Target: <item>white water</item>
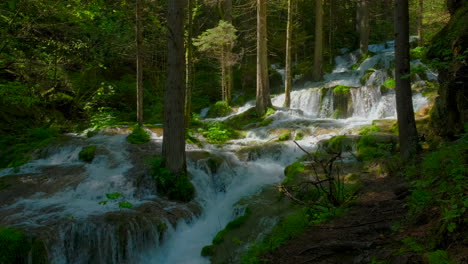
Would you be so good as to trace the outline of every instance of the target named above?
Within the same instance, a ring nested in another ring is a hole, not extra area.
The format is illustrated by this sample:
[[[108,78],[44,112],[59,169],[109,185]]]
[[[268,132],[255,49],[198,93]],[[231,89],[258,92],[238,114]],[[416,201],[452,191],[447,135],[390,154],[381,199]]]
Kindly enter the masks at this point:
[[[196,199],[203,209],[199,217],[189,222],[181,220],[175,229],[170,225],[163,242],[159,244],[157,239],[158,233],[151,227],[151,238],[142,239],[138,247],[138,228],[133,225],[129,230],[134,246],[128,244],[126,254],[132,257],[130,262],[171,264],[176,263],[198,264],[209,263],[208,259],[200,256],[202,247],[209,244],[218,231],[224,228],[226,224],[237,216],[236,203],[242,198],[259,192],[263,187],[282,181],[284,167],[303,154],[291,141],[283,143],[274,148],[262,147],[252,151],[247,160],[239,160],[235,153],[244,148],[268,143],[279,136],[274,132],[284,128],[307,132],[305,137],[298,142],[307,149],[311,149],[321,140],[340,134],[348,133],[351,128],[370,123],[375,119],[395,118],[395,96],[393,92],[382,94],[379,87],[389,77],[387,69],[391,66],[393,58],[393,41],[384,44],[370,45],[368,49],[378,54],[364,61],[357,70],[351,70],[351,66],[357,61],[356,52],[345,54],[335,59],[336,65],[334,71],[324,77],[325,81],[310,84],[305,89],[295,90],[291,93],[291,109],[283,109],[284,94],[277,96],[271,100],[278,110],[268,118],[273,120],[268,126],[252,129],[247,134],[245,139],[234,140],[222,147],[209,146],[207,150],[225,161],[214,175],[203,161],[188,163],[188,169],[197,191]],[[58,165],[62,166],[83,165],[85,169],[85,179],[73,188],[69,188],[49,196],[39,193],[28,199],[20,199],[8,208],[21,208],[21,213],[10,216],[19,221],[19,225],[31,227],[45,225],[51,219],[65,216],[84,221],[90,216],[118,211],[118,205],[112,201],[105,205],[99,205],[99,201],[106,200],[105,193],[121,192],[126,200],[136,205],[146,202],[137,198],[136,188],[125,175],[131,166],[126,148],[125,135],[109,136],[99,135],[89,139],[80,139],[80,144],[64,146],[60,148],[46,158],[37,160],[20,167],[18,171],[6,169],[0,172],[0,176],[14,174],[37,173],[45,166]],[[103,227],[86,223],[81,226],[74,226],[67,229],[67,237],[63,231],[62,243],[83,233],[87,236],[98,235],[96,244],[109,249],[100,254],[95,263],[118,263],[124,260],[116,256],[118,239],[115,228],[107,226]],[[330,118],[335,110],[332,89],[322,90],[337,85],[345,85],[350,86],[352,114],[346,119],[335,120]],[[63,244],[54,248],[55,263],[86,263],[86,258],[80,260],[70,259],[71,255],[80,253]],[[92,163],[86,164],[78,160],[78,153],[84,145],[98,145],[98,154]],[[420,94],[414,94],[413,101],[415,111],[427,105],[427,99]],[[381,67],[370,76],[365,85],[361,85],[359,80],[368,68],[377,68]],[[251,101],[239,108],[237,114],[245,111],[254,106],[255,102]],[[231,116],[209,120],[223,121]],[[159,141],[163,138],[153,135],[152,140]],[[143,244],[151,248],[142,253]],[[203,109],[201,116],[205,116],[209,109]],[[431,79],[436,74],[431,72],[427,74]],[[322,129],[320,135],[314,133]],[[195,148],[189,145],[188,150]],[[106,260],[107,254],[112,256]]]

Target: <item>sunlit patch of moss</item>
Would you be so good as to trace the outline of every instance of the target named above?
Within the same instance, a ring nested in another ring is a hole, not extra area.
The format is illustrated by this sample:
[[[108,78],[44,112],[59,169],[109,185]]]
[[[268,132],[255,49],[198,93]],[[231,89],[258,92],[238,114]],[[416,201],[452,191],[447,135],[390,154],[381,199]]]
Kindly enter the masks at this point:
[[[291,139],[291,132],[287,131],[289,132],[286,132],[279,136],[278,141],[287,141]]]
[[[95,145],[91,145],[84,148],[79,152],[79,159],[85,162],[92,162],[95,156],[96,147]]]

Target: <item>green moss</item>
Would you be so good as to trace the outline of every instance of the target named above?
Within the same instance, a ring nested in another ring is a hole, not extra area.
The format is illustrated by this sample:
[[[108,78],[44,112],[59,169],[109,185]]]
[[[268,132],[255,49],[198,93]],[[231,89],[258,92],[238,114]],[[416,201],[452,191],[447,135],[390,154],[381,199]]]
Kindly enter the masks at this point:
[[[336,153],[345,150],[349,150],[350,146],[345,146],[344,141],[346,138],[346,136],[342,135],[338,136],[335,136],[326,141],[323,146],[325,151],[327,152]]]
[[[233,230],[238,228],[244,224],[252,214],[251,210],[247,207],[243,216],[241,216],[229,222],[224,229],[218,232],[218,233],[212,241],[213,245],[217,245],[223,242],[224,240],[224,236],[229,232]]]
[[[286,141],[291,139],[291,132],[287,131],[289,132],[286,132],[279,136],[278,141]]]
[[[350,90],[350,87],[348,86],[343,85],[339,85],[337,86],[333,89],[333,93],[336,95],[345,95],[349,94]]]
[[[380,128],[378,126],[374,125],[367,125],[369,126],[365,126],[360,129],[359,134],[360,135],[367,135],[371,133],[380,132]]]
[[[212,106],[210,108],[206,116],[206,117],[210,118],[223,117],[228,115],[232,113],[233,111],[231,107],[224,101],[218,101]]]
[[[204,246],[201,251],[201,256],[205,257],[212,256],[214,252],[213,247],[215,246],[211,245],[207,245],[209,246]]]
[[[301,132],[297,132],[295,136],[295,140],[297,141],[298,140],[302,140],[304,138],[304,134]]]
[[[79,152],[79,159],[85,162],[92,162],[95,156],[96,147],[95,145],[91,145],[84,148]]]
[[[132,144],[143,144],[149,142],[150,138],[150,134],[142,127],[141,126],[137,126],[133,128],[132,133],[127,136],[127,141],[131,143]]]
[[[169,170],[164,167],[164,162],[162,157],[157,157],[157,156],[150,159],[149,161],[151,168],[151,174],[156,183],[157,188],[160,193],[165,195],[171,200],[181,201],[186,202],[190,201],[194,198],[195,194],[195,189],[193,185],[186,174],[177,175],[173,175]]]
[[[360,57],[357,63],[353,65],[352,65],[351,69],[353,70],[357,70],[363,62],[367,59],[371,57],[376,54],[370,52],[369,53],[364,55],[365,56],[360,56]]]
[[[293,183],[295,178],[297,174],[305,170],[305,166],[299,161],[297,161],[288,166],[284,169],[285,179],[283,182],[284,185],[287,185]]]
[[[0,263],[5,264],[10,264],[21,263],[25,262],[27,256],[30,249],[30,246],[25,235],[21,232],[15,229],[7,227],[0,227]]]
[[[332,114],[333,119],[337,119],[340,118],[340,117],[342,114],[340,110],[338,109],[336,109],[333,114],[333,116]]]
[[[283,219],[275,226],[270,234],[263,240],[255,243],[251,245],[246,253],[242,256],[241,261],[242,264],[262,263],[260,256],[268,252],[275,250],[287,241],[295,237],[303,232],[309,224],[309,217],[304,211],[300,211],[300,212],[292,214],[288,216]]]
[[[411,60],[422,59],[420,60],[424,59],[427,51],[427,48],[423,46],[419,46],[415,48],[410,50],[410,56]]]
[[[384,87],[388,89],[395,89],[396,85],[395,79],[387,79],[383,84]]]
[[[374,72],[366,72],[360,79],[360,81],[361,85],[365,85],[367,81],[373,73]]]
[[[361,137],[357,144],[357,152],[359,160],[368,161],[380,158],[387,158],[391,157],[395,146],[392,144],[386,144],[378,143],[376,139],[372,136],[367,135]]]

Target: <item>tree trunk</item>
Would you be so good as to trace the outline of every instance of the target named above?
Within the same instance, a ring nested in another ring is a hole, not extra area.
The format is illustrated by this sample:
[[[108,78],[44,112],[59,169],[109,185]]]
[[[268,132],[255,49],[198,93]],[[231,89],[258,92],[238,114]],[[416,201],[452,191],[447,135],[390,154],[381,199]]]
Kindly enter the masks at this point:
[[[415,122],[412,100],[412,94],[409,75],[410,74],[409,41],[409,11],[408,0],[395,0],[395,57],[396,69],[395,73],[396,81],[396,98],[398,123],[399,129],[400,151],[403,158],[408,159],[416,154],[418,146],[418,137]]]
[[[188,15],[187,35],[186,48],[186,84],[185,82],[186,87],[185,110],[185,127],[188,127],[191,117],[192,108],[191,106],[193,82],[193,8],[193,4],[195,0],[188,0],[187,16]]]
[[[226,100],[225,100],[228,105],[230,105],[232,97],[233,83],[233,68],[230,62],[226,67]],[[232,15],[232,0],[224,0],[224,19],[228,22],[232,24],[233,20]],[[232,51],[232,47],[231,46],[228,51],[230,55]]]
[[[358,28],[360,36],[360,52],[361,56],[365,56],[368,52],[369,38],[370,27],[369,29],[369,15],[368,0],[358,0],[357,12],[358,12],[357,18],[360,19],[357,21],[358,25],[357,29]]]
[[[266,0],[257,0],[257,79],[256,110],[258,115],[264,115],[268,107],[272,105],[270,97],[269,87],[268,70],[267,45],[267,7]]]
[[[165,167],[177,176],[186,173],[186,167],[184,113],[185,91],[185,69],[184,34],[184,16],[186,1],[182,0],[175,1],[167,0],[168,10],[167,16],[168,34],[168,73],[166,91],[164,103],[164,121],[163,142],[162,151],[165,162]]]
[[[143,39],[142,35],[141,14],[141,0],[136,0],[136,49],[137,83],[137,121],[140,126],[143,125],[143,64],[142,49]]]
[[[292,48],[291,44],[292,36],[292,31],[293,27],[292,22],[292,1],[294,0],[288,0],[288,12],[286,42],[286,51],[285,74],[285,96],[284,107],[290,107],[290,94],[292,86],[291,61],[291,56]]]
[[[313,80],[318,81],[321,79],[322,75],[323,52],[323,0],[315,0],[316,6],[315,35],[315,42],[314,59]]]
[[[423,44],[423,35],[422,30],[423,32],[423,0],[419,0],[418,18],[418,42],[419,46],[422,46]]]

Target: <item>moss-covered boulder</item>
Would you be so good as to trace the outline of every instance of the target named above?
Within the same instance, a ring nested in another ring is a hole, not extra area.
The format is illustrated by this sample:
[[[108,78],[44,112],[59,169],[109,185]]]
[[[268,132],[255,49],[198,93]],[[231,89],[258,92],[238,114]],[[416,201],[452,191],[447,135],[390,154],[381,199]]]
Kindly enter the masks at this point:
[[[95,156],[96,147],[95,145],[91,145],[91,146],[84,147],[79,153],[79,159],[85,162],[92,162]]]
[[[219,101],[214,104],[214,105],[210,107],[206,116],[206,117],[211,118],[223,117],[229,115],[233,113],[233,109],[229,106],[227,102],[223,101]]]
[[[439,96],[436,98],[432,116],[434,128],[439,135],[447,137],[452,137],[464,131],[464,127],[468,120],[468,64],[466,59],[468,43],[468,2],[449,0],[447,2],[452,15],[448,24],[434,37],[427,53],[428,58],[434,60],[439,72],[438,78],[441,85],[438,92]]]
[[[352,113],[352,103],[351,94],[350,92],[351,88],[347,86],[341,85],[339,85],[333,88],[333,104],[334,108],[333,117],[334,118],[336,119],[349,117]]]

